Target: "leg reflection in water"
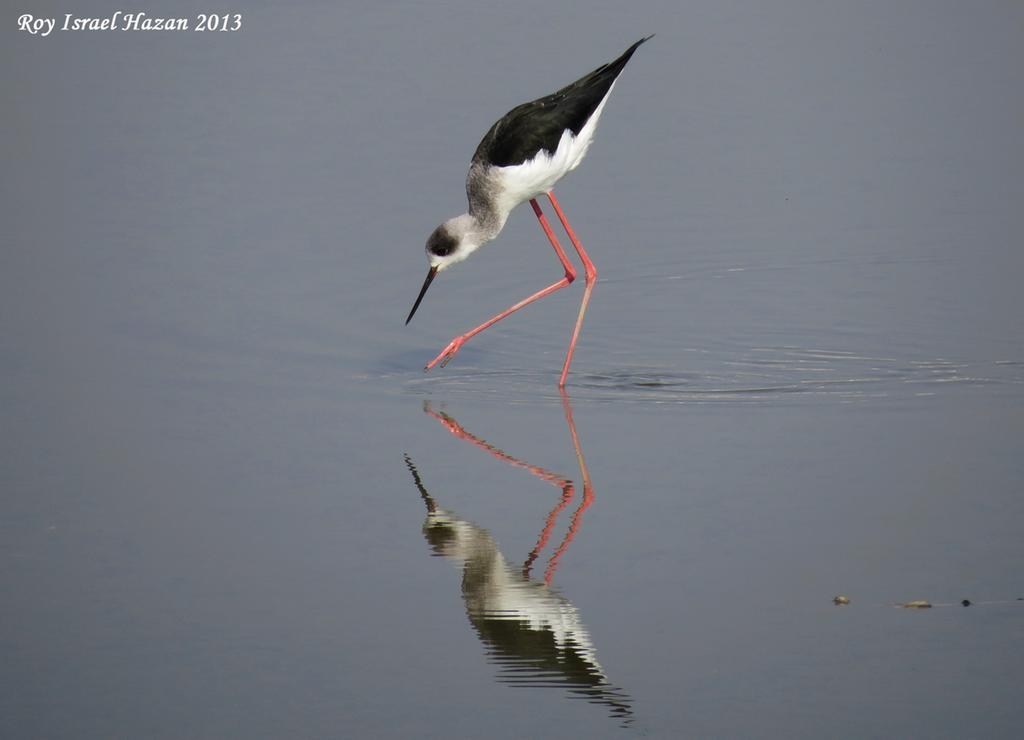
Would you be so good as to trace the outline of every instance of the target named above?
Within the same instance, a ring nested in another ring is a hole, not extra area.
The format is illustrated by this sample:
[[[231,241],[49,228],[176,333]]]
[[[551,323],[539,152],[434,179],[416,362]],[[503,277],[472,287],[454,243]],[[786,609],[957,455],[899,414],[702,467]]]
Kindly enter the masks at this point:
[[[566,535],[550,557],[542,581],[531,577],[532,565],[546,545],[558,517],[575,496],[575,487],[571,480],[507,454],[461,427],[451,416],[424,405],[424,411],[445,425],[452,434],[477,446],[502,461],[525,470],[561,489],[560,499],[546,519],[535,546],[521,567],[509,563],[488,530],[440,507],[423,482],[420,473],[407,454],[404,459],[428,511],[422,532],[435,553],[455,561],[462,568],[462,595],[470,622],[487,648],[489,658],[499,666],[498,681],[519,686],[563,687],[571,694],[608,707],[610,714],[628,725],[632,719],[631,698],[609,682],[597,659],[593,642],[575,606],[550,583],[560,559],[579,530],[583,514],[595,499],[567,397],[563,394],[563,408],[580,469],[583,487],[582,499],[573,514]]]

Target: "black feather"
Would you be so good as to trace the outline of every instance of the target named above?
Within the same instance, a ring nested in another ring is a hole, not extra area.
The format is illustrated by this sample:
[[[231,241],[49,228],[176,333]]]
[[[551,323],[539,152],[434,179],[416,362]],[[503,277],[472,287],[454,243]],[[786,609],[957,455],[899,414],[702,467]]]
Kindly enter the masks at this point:
[[[533,158],[542,149],[552,154],[556,149],[563,133],[567,128],[577,135],[608,92],[638,46],[652,37],[648,36],[633,44],[617,59],[596,69],[578,80],[545,97],[517,106],[495,123],[481,141],[472,161],[499,166],[517,165]]]

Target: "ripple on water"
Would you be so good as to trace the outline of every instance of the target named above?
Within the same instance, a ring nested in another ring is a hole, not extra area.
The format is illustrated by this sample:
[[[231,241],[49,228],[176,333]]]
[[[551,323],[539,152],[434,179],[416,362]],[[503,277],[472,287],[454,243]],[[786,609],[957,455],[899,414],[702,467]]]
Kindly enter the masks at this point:
[[[568,388],[573,399],[662,403],[789,403],[804,399],[827,398],[846,403],[850,402],[932,396],[951,388],[968,389],[1014,386],[1024,383],[1024,362],[1013,360],[967,362],[938,358],[921,360],[867,355],[849,351],[791,347],[755,347],[724,358],[701,357],[700,364],[704,371],[680,371],[670,367],[619,366],[614,368],[572,372]],[[453,371],[452,367],[408,380],[407,387],[423,393],[465,394],[510,400],[557,398],[557,372],[510,368],[497,370],[466,367]]]

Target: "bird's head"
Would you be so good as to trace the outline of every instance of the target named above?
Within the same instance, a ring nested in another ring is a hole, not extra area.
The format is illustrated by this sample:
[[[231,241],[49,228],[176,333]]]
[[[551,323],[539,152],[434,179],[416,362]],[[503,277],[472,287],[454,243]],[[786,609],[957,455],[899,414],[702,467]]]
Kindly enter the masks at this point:
[[[466,214],[449,220],[437,227],[428,238],[425,248],[430,265],[428,273],[419,294],[405,323],[408,324],[418,308],[427,290],[437,273],[466,258],[481,245],[473,228],[475,221]]]

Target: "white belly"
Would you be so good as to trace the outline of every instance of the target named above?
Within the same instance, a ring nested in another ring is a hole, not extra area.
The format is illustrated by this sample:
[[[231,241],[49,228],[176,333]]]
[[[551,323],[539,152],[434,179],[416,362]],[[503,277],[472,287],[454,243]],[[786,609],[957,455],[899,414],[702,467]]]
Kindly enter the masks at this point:
[[[613,88],[614,83],[576,137],[569,128],[564,131],[556,149],[552,154],[543,149],[532,159],[518,165],[496,168],[502,191],[498,205],[501,210],[507,213],[521,203],[550,191],[561,178],[580,164],[593,140],[598,120]]]

